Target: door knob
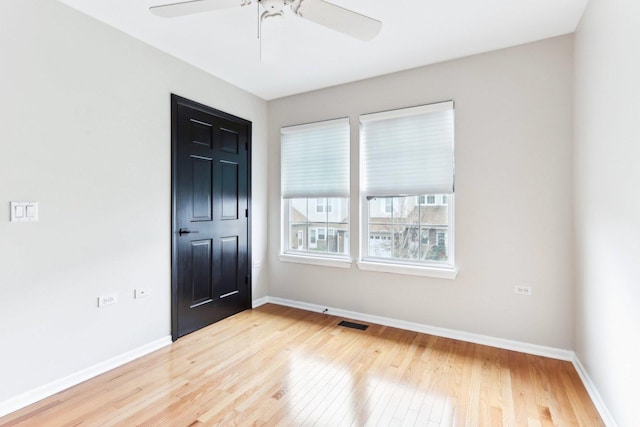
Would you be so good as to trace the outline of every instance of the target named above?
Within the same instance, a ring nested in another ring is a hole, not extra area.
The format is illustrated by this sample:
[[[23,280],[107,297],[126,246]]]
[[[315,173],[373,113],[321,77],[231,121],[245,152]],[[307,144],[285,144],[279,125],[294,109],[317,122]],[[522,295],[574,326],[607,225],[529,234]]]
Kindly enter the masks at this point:
[[[182,228],[180,228],[178,232],[180,237],[181,236],[184,234],[198,233],[200,231],[192,231],[188,229]]]

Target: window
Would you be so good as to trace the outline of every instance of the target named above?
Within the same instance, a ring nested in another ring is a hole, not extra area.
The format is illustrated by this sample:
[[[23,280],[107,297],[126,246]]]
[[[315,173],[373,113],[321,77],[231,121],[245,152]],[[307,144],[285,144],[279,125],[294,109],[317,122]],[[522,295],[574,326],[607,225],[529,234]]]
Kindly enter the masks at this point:
[[[328,213],[332,213],[333,210],[332,199],[327,199],[319,198],[315,200],[316,206],[315,210],[317,214],[318,213],[322,213],[326,211]],[[326,210],[325,207],[325,203],[326,205]]]
[[[453,238],[454,148],[454,118],[453,101],[360,116],[361,171],[362,229],[362,260],[379,263],[450,269],[454,268]]]
[[[392,199],[390,198],[385,198],[385,213],[387,214],[391,214],[392,212]]]
[[[281,161],[282,165],[281,188],[283,207],[283,229],[282,250],[283,254],[323,257],[348,258],[349,254],[349,132],[348,118],[284,128],[281,131]]]
[[[446,205],[447,203],[447,195],[445,194],[440,194],[438,195],[423,195],[419,196],[419,204],[422,205]]]

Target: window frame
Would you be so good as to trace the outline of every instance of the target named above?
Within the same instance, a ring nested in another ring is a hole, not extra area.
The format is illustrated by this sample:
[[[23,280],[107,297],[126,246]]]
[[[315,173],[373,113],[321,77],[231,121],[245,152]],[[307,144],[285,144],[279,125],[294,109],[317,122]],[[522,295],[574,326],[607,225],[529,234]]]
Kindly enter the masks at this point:
[[[351,238],[352,234],[352,212],[350,187],[350,181],[348,187],[349,193],[341,196],[331,194],[310,196],[290,196],[285,198],[281,192],[281,237],[279,257],[281,261],[344,268],[350,267],[352,263],[351,253],[353,244]],[[297,236],[291,236],[291,224],[298,224],[297,220],[290,221],[290,209],[291,201],[296,199],[306,199],[306,207],[305,220],[299,223],[304,225],[304,234],[303,238],[306,242],[302,249],[293,249],[291,239],[294,237],[299,240]],[[349,182],[351,174],[351,123],[348,117],[285,127],[281,128],[281,136],[284,129],[306,129],[321,128],[325,126],[346,125],[348,131],[346,145],[349,154],[346,160],[349,165]],[[330,228],[334,233],[334,237],[340,234],[344,239],[343,253],[331,253],[329,245],[330,239],[329,232]],[[326,252],[318,252],[311,250],[318,247],[319,240],[328,246]],[[344,212],[345,207],[347,213],[345,222],[342,217],[332,222],[331,214],[339,215]],[[324,219],[320,221],[313,221],[313,215],[322,215]],[[320,233],[314,224],[324,224]],[[334,199],[341,199],[338,205],[334,206]],[[312,234],[312,229],[315,234],[315,243]],[[315,206],[310,206],[313,199]],[[281,165],[281,181],[282,177],[282,163]],[[282,151],[282,138],[280,147]]]
[[[360,115],[359,161],[360,169],[359,194],[359,257],[356,265],[362,270],[367,270],[432,277],[450,279],[454,279],[457,275],[457,268],[455,262],[455,192],[430,193],[422,194],[380,194],[379,197],[390,197],[419,196],[416,201],[418,206],[447,206],[448,212],[447,228],[444,234],[448,253],[446,262],[415,260],[408,260],[396,258],[385,258],[369,256],[370,237],[369,232],[369,199],[375,194],[366,194],[363,179],[363,152],[364,148],[363,127],[363,118],[370,115]],[[411,107],[373,114],[373,116],[386,116],[395,117],[402,116],[405,109],[410,116],[412,108],[415,111],[422,108],[428,110],[431,106]],[[455,108],[452,101],[444,101],[451,102],[451,109]],[[435,195],[434,199],[429,199],[429,195]],[[438,241],[438,233],[436,233],[436,244]],[[438,104],[432,104],[436,109]],[[389,213],[386,207],[384,212]],[[418,236],[419,242],[422,236]],[[420,196],[425,196],[422,200]]]

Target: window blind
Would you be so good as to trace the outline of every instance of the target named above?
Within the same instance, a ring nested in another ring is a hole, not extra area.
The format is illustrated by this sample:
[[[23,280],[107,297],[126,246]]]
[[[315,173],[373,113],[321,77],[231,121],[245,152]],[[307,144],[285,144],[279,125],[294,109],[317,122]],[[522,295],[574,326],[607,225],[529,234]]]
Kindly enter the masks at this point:
[[[345,197],[349,197],[349,164],[350,160],[349,141],[349,122],[348,118],[282,128],[281,133],[281,188],[282,198]]]
[[[360,116],[361,168],[361,184],[363,195],[368,197],[434,194],[448,194],[454,192],[454,106],[452,101]]]

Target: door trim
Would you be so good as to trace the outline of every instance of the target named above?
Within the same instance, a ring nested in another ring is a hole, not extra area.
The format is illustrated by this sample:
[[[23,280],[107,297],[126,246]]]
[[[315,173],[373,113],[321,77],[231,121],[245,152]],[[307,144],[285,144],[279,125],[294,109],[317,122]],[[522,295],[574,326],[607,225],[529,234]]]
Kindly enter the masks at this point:
[[[178,281],[177,258],[177,178],[178,148],[178,107],[181,105],[213,115],[223,119],[233,121],[248,127],[247,138],[247,259],[248,266],[247,273],[249,303],[247,308],[251,308],[252,294],[252,200],[251,188],[252,164],[252,123],[247,120],[204,105],[172,93],[171,98],[171,231],[171,336],[173,341],[178,340]]]

